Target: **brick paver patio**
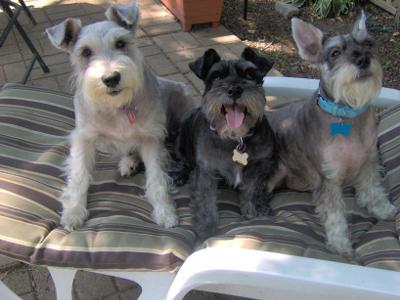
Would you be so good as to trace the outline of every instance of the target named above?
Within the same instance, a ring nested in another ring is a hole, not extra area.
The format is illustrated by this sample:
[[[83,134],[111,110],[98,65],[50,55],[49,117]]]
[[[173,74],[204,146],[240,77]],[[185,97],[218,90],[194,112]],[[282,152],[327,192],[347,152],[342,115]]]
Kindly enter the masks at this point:
[[[188,85],[192,95],[199,100],[202,89],[202,82],[188,69],[188,62],[196,58],[209,48],[213,47],[226,58],[237,58],[245,46],[240,39],[231,33],[223,26],[212,28],[204,25],[193,28],[191,32],[182,32],[180,24],[176,20],[157,0],[139,0],[141,7],[141,19],[138,34],[139,47],[144,55],[146,62],[156,74],[175,80],[184,82]],[[110,2],[105,0],[26,0],[28,5],[38,24],[34,27],[22,12],[19,20],[50,69],[50,73],[45,74],[36,63],[27,84],[68,92],[72,92],[69,82],[71,67],[66,54],[54,48],[45,35],[44,29],[53,25],[63,20],[67,17],[79,17],[84,25],[96,21],[105,19],[104,12]],[[54,287],[50,276],[45,268],[28,265],[0,256],[0,279],[24,299],[36,299],[40,300],[55,299]],[[75,278],[73,295],[73,299],[136,299],[140,293],[140,288],[133,283],[112,277],[85,272],[79,272]],[[3,46],[0,50],[0,85],[9,82],[20,82],[31,57],[31,53],[24,43],[18,32],[14,29]],[[235,299],[231,297],[196,292],[192,292],[184,299]],[[0,10],[0,30],[8,20],[7,16]]]

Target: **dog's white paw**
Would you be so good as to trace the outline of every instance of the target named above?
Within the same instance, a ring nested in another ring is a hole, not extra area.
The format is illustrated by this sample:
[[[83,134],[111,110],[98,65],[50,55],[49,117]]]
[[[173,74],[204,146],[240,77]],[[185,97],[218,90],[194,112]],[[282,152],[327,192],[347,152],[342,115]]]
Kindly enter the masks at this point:
[[[84,206],[78,205],[70,208],[64,208],[62,214],[60,223],[66,230],[71,231],[72,231],[81,226],[87,218],[88,216],[88,212],[87,210]]]
[[[328,240],[327,244],[328,248],[338,253],[342,256],[348,259],[352,259],[354,256],[354,252],[350,239],[346,237],[344,237],[340,239],[335,239],[334,243],[333,241]]]
[[[131,156],[123,156],[119,162],[118,166],[121,176],[130,176],[135,170],[138,164],[138,161],[136,160]]]
[[[152,215],[153,219],[157,224],[166,228],[174,227],[174,226],[178,225],[178,219],[175,207],[171,204],[167,204],[169,205],[164,205],[161,207],[154,207],[154,209]]]
[[[251,219],[257,216],[257,213],[255,205],[249,201],[248,200],[245,204],[241,205],[241,213],[244,219],[247,220]]]
[[[393,219],[400,210],[395,206],[388,201],[382,201],[378,204],[380,205],[375,205],[374,207],[369,209],[372,214],[379,219],[383,220],[392,219]]]

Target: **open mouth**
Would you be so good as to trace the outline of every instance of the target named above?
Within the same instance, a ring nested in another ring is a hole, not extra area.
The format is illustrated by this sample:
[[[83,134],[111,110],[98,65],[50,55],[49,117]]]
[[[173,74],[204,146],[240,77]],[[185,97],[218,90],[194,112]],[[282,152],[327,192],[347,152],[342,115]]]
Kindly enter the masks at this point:
[[[108,89],[108,92],[107,90],[108,95],[115,96],[119,94],[122,90],[120,89]]]
[[[224,104],[221,108],[221,113],[224,114],[227,124],[229,128],[236,129],[242,126],[244,119],[248,112],[246,107],[242,107],[235,104],[236,105],[224,106]]]

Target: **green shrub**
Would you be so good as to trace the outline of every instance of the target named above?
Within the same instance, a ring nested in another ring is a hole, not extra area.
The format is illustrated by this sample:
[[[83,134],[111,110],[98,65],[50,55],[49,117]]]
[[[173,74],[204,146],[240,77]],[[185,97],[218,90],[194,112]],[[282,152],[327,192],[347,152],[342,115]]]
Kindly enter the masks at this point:
[[[310,0],[312,4],[314,14],[319,18],[336,17],[343,14],[346,14],[355,7],[356,1],[354,0]],[[286,0],[286,2],[291,4],[297,7],[301,7],[306,4],[307,0]]]

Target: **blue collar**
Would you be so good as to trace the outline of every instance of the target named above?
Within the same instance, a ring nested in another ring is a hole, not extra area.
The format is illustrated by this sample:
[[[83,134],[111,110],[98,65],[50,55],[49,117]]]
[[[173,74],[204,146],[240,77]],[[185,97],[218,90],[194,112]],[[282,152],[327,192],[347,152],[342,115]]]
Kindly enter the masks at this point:
[[[321,109],[330,114],[337,117],[344,118],[354,118],[364,113],[364,112],[368,110],[369,106],[369,104],[364,105],[359,108],[355,109],[350,106],[345,105],[336,103],[326,98],[321,95],[322,94],[321,89],[318,92],[318,104]]]

